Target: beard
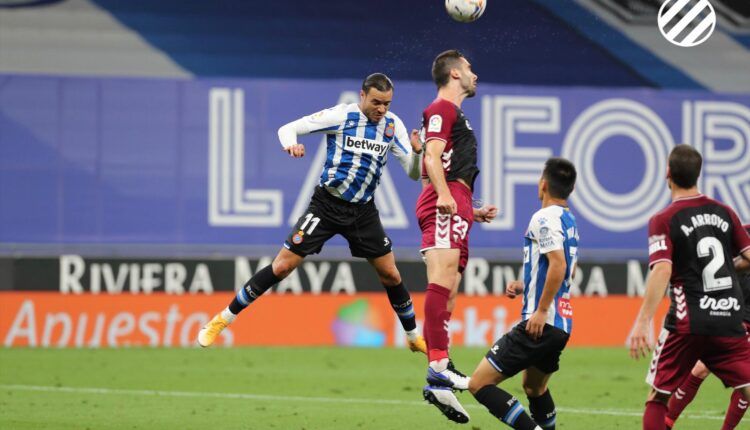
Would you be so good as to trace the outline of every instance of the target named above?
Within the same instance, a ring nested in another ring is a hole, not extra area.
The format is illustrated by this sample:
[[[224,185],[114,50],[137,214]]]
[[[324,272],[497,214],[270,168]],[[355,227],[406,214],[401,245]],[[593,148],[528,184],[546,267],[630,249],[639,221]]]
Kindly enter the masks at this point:
[[[476,84],[472,85],[471,83],[466,84],[468,85],[464,85],[464,94],[465,92],[467,98],[475,97],[476,93]]]

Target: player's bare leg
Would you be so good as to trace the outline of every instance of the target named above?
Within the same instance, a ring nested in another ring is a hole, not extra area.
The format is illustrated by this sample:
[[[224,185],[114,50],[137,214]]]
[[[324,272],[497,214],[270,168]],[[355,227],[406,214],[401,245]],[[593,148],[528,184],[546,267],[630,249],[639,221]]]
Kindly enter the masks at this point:
[[[219,334],[229,325],[233,322],[239,313],[253,302],[270,288],[288,276],[294,269],[300,265],[304,258],[283,247],[271,264],[261,269],[247,281],[245,285],[237,292],[235,297],[227,308],[214,316],[200,331],[198,335],[198,342],[200,346],[207,347],[214,343]]]
[[[687,406],[695,397],[699,388],[703,382],[710,374],[709,370],[701,361],[697,361],[691,372],[671,397],[668,403],[668,410],[665,421],[668,430],[672,428],[680,415]]]
[[[532,419],[542,428],[546,430],[554,430],[556,422],[556,410],[554,402],[549,389],[548,384],[551,374],[547,374],[535,367],[529,367],[523,374],[523,387],[529,402],[529,409]]]
[[[410,294],[403,284],[401,276],[397,268],[393,251],[387,254],[378,258],[368,259],[368,262],[374,267],[382,285],[384,286],[390,303],[401,323],[406,333],[408,345],[411,351],[416,352],[421,352],[427,354],[427,347],[424,338],[420,336],[417,329],[414,309]]]
[[[664,430],[666,427],[665,420],[668,407],[667,406],[670,396],[670,394],[657,391],[652,387],[647,397],[647,399],[643,419],[643,430]]]
[[[538,426],[525,411],[520,402],[514,396],[497,386],[508,378],[490,364],[486,356],[481,361],[472,375],[469,385],[469,390],[478,402],[485,406],[489,412],[511,428],[522,430],[540,430]],[[542,382],[546,389],[546,379]]]

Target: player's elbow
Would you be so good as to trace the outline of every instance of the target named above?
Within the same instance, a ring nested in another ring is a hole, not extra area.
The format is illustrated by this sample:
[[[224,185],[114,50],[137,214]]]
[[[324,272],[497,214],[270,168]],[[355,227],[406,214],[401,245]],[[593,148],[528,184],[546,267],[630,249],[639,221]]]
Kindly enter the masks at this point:
[[[278,138],[283,147],[286,148],[295,144],[296,144],[296,140],[297,134],[295,129],[293,123],[289,123],[280,127],[277,132]]]
[[[554,253],[549,256],[549,267],[548,271],[558,273],[562,273],[564,274],[567,268],[567,263],[565,259],[562,254]]]
[[[651,268],[651,272],[652,276],[656,276],[660,278],[667,278],[667,279],[671,276],[672,268],[672,264],[665,262],[660,262],[655,265]]]

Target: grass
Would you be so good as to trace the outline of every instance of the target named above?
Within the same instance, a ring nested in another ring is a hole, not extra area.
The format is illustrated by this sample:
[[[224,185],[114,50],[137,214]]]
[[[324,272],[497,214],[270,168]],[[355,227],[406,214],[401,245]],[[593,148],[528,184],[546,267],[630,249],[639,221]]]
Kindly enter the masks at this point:
[[[17,430],[32,429],[276,429],[312,430],[317,429],[458,429],[477,430],[505,428],[467,393],[458,395],[473,419],[463,427],[449,422],[433,407],[421,404],[421,389],[426,366],[424,357],[399,349],[304,348],[158,349],[19,349],[0,349],[0,428]],[[550,388],[558,408],[558,429],[638,429],[647,387],[643,381],[648,363],[630,361],[624,349],[595,349],[571,348],[564,353],[560,371],[552,379]],[[720,428],[730,394],[711,376],[674,430]],[[459,368],[470,374],[485,349],[464,348],[453,351],[454,360]],[[503,383],[504,388],[528,404],[520,389],[520,377]]]

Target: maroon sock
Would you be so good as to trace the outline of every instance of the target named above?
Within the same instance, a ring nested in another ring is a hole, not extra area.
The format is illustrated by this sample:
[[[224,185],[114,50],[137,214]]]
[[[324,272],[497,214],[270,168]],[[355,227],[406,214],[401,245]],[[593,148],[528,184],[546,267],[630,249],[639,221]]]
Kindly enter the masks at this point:
[[[665,430],[666,428],[665,419],[667,411],[667,404],[654,400],[647,402],[643,418],[643,430]]]
[[[672,395],[668,403],[668,410],[666,418],[666,423],[668,427],[673,427],[674,423],[686,407],[694,398],[700,386],[704,380],[695,376],[691,373],[683,381],[681,385]]]
[[[732,395],[723,426],[722,426],[721,430],[733,430],[739,424],[748,408],[748,402],[739,390],[735,390]]]
[[[425,300],[425,308],[424,313],[425,317],[423,330],[425,339],[428,346],[428,360],[433,361],[448,357],[448,350],[449,336],[446,328],[452,314],[447,309],[447,305],[450,295],[450,290],[434,283],[430,283],[427,288]]]

